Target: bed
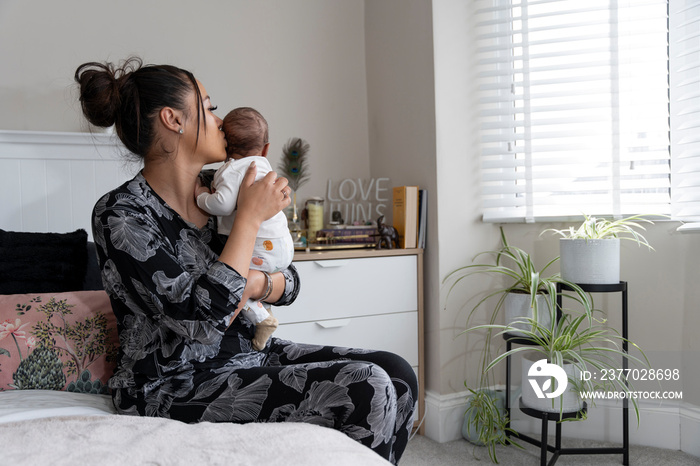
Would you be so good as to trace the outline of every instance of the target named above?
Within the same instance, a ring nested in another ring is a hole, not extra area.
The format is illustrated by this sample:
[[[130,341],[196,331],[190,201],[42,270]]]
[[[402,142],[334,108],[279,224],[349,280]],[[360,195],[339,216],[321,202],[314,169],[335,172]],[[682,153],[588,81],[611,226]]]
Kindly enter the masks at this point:
[[[211,423],[187,424],[166,419],[116,415],[106,383],[112,373],[118,344],[115,321],[106,293],[102,290],[93,246],[84,230],[66,233],[22,233],[0,230],[0,435],[2,446],[1,463],[14,465],[75,464],[78,460],[106,464],[134,464],[321,465],[385,465],[390,464],[371,450],[337,431],[319,426],[297,423],[253,423],[249,424]]]

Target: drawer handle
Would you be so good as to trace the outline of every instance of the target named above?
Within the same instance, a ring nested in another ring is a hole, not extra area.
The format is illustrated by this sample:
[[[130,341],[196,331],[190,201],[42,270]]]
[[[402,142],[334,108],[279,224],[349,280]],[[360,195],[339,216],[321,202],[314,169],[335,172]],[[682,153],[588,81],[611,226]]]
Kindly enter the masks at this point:
[[[318,321],[315,323],[325,329],[345,327],[346,326],[351,322],[351,319],[336,319],[338,320],[326,321]]]
[[[323,260],[321,261],[314,261],[315,264],[319,266],[324,268],[341,267],[347,265],[348,261],[349,260]]]

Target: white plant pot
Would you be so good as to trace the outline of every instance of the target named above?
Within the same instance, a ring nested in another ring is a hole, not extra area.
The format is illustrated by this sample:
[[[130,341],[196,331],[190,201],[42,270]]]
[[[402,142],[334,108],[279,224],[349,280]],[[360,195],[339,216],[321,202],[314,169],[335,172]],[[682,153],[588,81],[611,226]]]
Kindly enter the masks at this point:
[[[522,401],[524,405],[530,408],[545,412],[564,413],[577,412],[583,408],[583,400],[576,391],[573,386],[568,380],[572,378],[576,380],[580,380],[580,371],[572,364],[564,364],[563,370],[567,378],[567,384],[566,388],[562,394],[553,398],[549,398],[545,395],[555,393],[559,385],[552,377],[546,376],[530,375],[530,369],[536,362],[545,358],[541,353],[529,352],[522,357]],[[540,398],[530,380],[534,380],[540,388],[544,398]],[[533,374],[540,373],[536,370],[533,370]],[[545,385],[549,380],[550,386]]]
[[[561,277],[566,280],[579,284],[618,284],[620,280],[620,238],[598,239],[576,239],[560,238],[560,255]]]
[[[505,324],[516,329],[532,331],[532,325],[524,322],[515,323],[520,320],[526,317],[535,319],[533,307],[531,307],[531,295],[527,293],[519,293],[509,292],[504,300],[505,318]],[[547,295],[537,295],[536,299],[537,305],[537,321],[539,325],[545,328],[549,328],[552,321],[552,310],[549,305],[549,300]],[[513,330],[508,333],[512,335],[525,336],[521,331]]]

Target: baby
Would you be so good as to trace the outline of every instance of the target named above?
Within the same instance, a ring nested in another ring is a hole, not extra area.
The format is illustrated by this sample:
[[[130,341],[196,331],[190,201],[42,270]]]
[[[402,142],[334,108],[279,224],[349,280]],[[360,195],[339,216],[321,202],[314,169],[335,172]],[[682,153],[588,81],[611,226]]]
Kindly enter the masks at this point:
[[[235,216],[237,198],[241,182],[252,161],[256,163],[257,170],[256,181],[273,170],[266,157],[269,147],[267,122],[259,112],[249,107],[242,107],[233,110],[226,115],[222,127],[227,139],[227,160],[215,173],[211,186],[211,193],[204,192],[197,195],[197,203],[200,208],[213,215],[218,215],[218,233],[226,235],[230,234]],[[258,232],[250,268],[264,272],[270,285],[269,274],[286,269],[292,261],[294,252],[293,240],[289,232],[287,219],[283,211],[262,223]],[[253,348],[259,351],[265,347],[269,338],[278,326],[278,320],[269,313],[270,306],[260,301],[249,299],[241,313],[256,326]]]

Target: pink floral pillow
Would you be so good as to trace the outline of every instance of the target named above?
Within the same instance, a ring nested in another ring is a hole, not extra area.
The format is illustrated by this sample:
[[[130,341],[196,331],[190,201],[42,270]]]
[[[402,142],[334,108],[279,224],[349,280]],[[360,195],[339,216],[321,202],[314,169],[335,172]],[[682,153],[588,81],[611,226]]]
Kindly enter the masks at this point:
[[[109,393],[107,382],[114,370],[118,345],[116,322],[107,294],[103,291],[76,291],[59,293],[0,295],[0,390],[19,389],[42,389],[61,390],[90,393]]]

